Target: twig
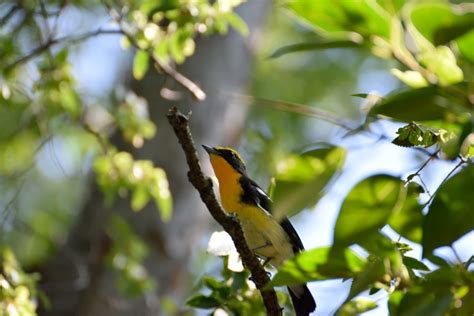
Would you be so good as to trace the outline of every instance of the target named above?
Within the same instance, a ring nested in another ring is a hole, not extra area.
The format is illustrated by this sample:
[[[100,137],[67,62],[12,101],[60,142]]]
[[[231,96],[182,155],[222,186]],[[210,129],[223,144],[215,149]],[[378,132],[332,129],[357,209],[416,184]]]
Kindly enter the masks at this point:
[[[169,122],[173,128],[178,140],[181,145],[186,157],[187,163],[190,169],[188,176],[189,180],[198,191],[202,200],[206,205],[213,218],[218,222],[231,237],[242,259],[243,264],[250,270],[253,279],[262,296],[268,315],[281,315],[281,309],[278,303],[277,297],[273,288],[266,289],[265,286],[269,281],[269,277],[256,257],[246,244],[242,230],[239,223],[231,217],[225,214],[216,198],[213,189],[212,181],[203,174],[196,151],[189,126],[189,118],[181,113],[173,106],[169,111],[167,116]]]
[[[465,158],[460,158],[460,162],[450,171],[442,181],[435,192],[431,195],[429,199],[423,206],[424,207],[426,207],[433,199],[434,198],[441,187],[451,176],[457,169],[463,165],[463,164],[468,163],[468,160],[463,159]]]
[[[96,30],[73,36],[68,36],[57,38],[52,38],[48,40],[41,45],[32,50],[30,53],[21,57],[12,63],[6,66],[5,69],[7,71],[21,64],[26,62],[30,59],[44,52],[44,51],[57,44],[63,43],[74,44],[95,36],[106,34],[122,34],[121,30],[98,29]]]
[[[409,175],[406,180],[406,183],[411,182],[414,177],[418,177],[423,187],[426,192],[430,197],[431,199],[431,195],[429,191],[420,174],[423,169],[427,166],[429,162],[438,157],[438,154],[440,150],[438,150],[431,155],[428,158],[419,168],[415,173]]]
[[[10,9],[0,20],[0,25],[4,25],[15,13],[17,11],[20,9],[20,6],[16,5],[12,5]]]
[[[175,80],[179,84],[186,89],[191,93],[193,97],[199,101],[203,101],[206,97],[206,93],[196,84],[188,78],[179,72],[174,68],[167,64],[162,62],[156,58],[151,50],[145,50],[148,54],[151,59],[159,69],[167,75]],[[104,1],[104,5],[106,6],[115,22],[117,23],[123,34],[135,48],[143,50],[137,42],[134,36],[125,30],[123,23],[123,19],[121,15],[106,2]]]

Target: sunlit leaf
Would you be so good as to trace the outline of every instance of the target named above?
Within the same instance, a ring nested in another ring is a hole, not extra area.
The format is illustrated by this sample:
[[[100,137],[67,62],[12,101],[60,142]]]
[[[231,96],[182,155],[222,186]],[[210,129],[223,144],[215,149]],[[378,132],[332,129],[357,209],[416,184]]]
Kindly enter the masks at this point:
[[[197,308],[208,309],[218,307],[220,304],[218,300],[216,298],[203,295],[198,295],[194,296],[187,300],[186,305]]]
[[[344,247],[372,238],[375,233],[386,224],[398,202],[400,198],[400,191],[403,190],[403,185],[400,179],[386,175],[376,175],[359,182],[351,191],[345,199],[336,223],[334,235],[334,242],[337,247]]]
[[[372,2],[358,0],[352,1],[335,1],[293,0],[286,5],[297,16],[317,30],[322,30],[326,32],[356,32],[363,35],[375,34],[388,39],[390,28],[390,17],[388,13],[374,1]]]
[[[226,13],[225,17],[228,23],[236,30],[240,33],[244,35],[248,35],[249,31],[247,26],[244,20],[238,15],[232,12],[231,12],[227,14]]]
[[[456,41],[460,52],[464,57],[472,63],[474,63],[474,50],[471,48],[474,47],[474,30],[473,30],[461,37]]]
[[[293,44],[284,46],[279,48],[273,52],[270,56],[270,58],[277,58],[287,54],[291,53],[324,49],[337,48],[351,48],[360,46],[361,44],[358,40],[344,39],[334,39],[318,38],[318,39],[308,42]]]
[[[139,186],[133,191],[131,201],[131,206],[134,211],[138,211],[142,209],[143,209],[148,202],[150,198],[150,196],[146,188],[142,186]]]
[[[456,58],[450,48],[446,46],[440,46],[435,49],[428,50],[422,53],[418,56],[420,63],[426,67],[430,71],[434,73],[437,77],[439,82],[441,86],[452,85],[460,82],[464,80],[464,75],[462,70],[457,64]]]
[[[424,121],[442,119],[451,113],[455,112],[454,109],[446,105],[450,102],[438,93],[438,88],[434,86],[425,87],[417,89],[396,91],[382,100],[382,101],[371,109],[369,115],[381,115],[393,118],[394,119],[407,122],[416,121]]]
[[[336,256],[331,256],[331,247],[324,247],[306,251],[287,261],[279,268],[277,273],[271,281],[270,286],[294,285],[316,280],[323,280],[335,278],[348,278],[364,268],[365,260],[350,249],[346,249]]]
[[[275,178],[276,183],[273,193],[273,198],[274,204],[273,213],[277,219],[287,215],[292,215],[299,212],[305,208],[310,207],[315,205],[321,196],[323,190],[331,179],[341,168],[344,162],[345,156],[345,149],[336,147],[318,149],[299,155],[293,155],[286,159],[279,162],[277,166],[277,174]]]
[[[357,295],[363,291],[368,289],[376,282],[381,281],[387,272],[383,261],[381,258],[377,258],[372,261],[367,263],[366,267],[356,276],[354,278],[352,282],[350,292],[347,298],[346,297],[346,302],[350,300]]]
[[[450,291],[448,287],[443,291],[420,291],[417,293],[409,293],[404,296],[401,301],[398,310],[399,315],[414,316],[423,315],[438,316],[442,316],[446,314],[452,301],[453,295]]]
[[[172,207],[172,198],[171,193],[169,189],[169,184],[165,173],[162,169],[156,168],[153,174],[153,178],[150,190],[150,193],[159,209],[161,215],[161,219],[165,222],[169,221],[171,219]]]
[[[474,182],[474,166],[468,166],[441,186],[437,192],[426,216],[423,227],[423,237],[422,241],[423,249],[423,254],[425,257],[438,247],[451,244],[459,238],[470,231],[474,230],[474,216],[472,216],[472,205],[474,205],[474,195],[472,194],[472,185]]]
[[[148,70],[149,66],[149,55],[146,51],[142,50],[138,50],[135,55],[133,65],[133,75],[136,80],[141,80],[145,75]]]
[[[420,88],[428,86],[428,82],[426,80],[419,72],[415,71],[401,71],[398,69],[393,69],[392,68],[391,73],[401,81],[407,85],[413,88]]]
[[[419,204],[418,199],[419,192],[418,189],[419,185],[415,184],[415,186],[409,186],[404,192],[406,195],[404,202],[400,204],[399,208],[395,208],[389,219],[388,223],[393,229],[404,237],[414,242],[421,243],[423,218],[422,212],[423,206]]]
[[[474,26],[474,12],[469,12],[465,6],[462,10],[459,6],[455,11],[453,6],[445,2],[437,1],[415,4],[411,10],[410,18],[414,25],[426,39],[437,45],[446,44],[450,41],[461,36],[467,32],[471,31]]]
[[[337,311],[336,316],[355,316],[374,309],[377,308],[377,303],[372,300],[364,298],[358,298],[346,303]]]

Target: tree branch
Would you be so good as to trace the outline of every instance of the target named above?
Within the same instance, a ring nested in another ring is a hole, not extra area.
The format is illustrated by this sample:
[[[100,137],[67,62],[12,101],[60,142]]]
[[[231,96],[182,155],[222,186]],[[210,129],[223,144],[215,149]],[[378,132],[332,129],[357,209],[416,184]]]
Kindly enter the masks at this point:
[[[189,118],[181,113],[173,106],[169,111],[167,116],[169,122],[172,126],[180,144],[183,148],[190,171],[188,173],[189,180],[198,191],[202,200],[206,205],[213,218],[218,222],[231,237],[242,259],[243,264],[251,272],[252,278],[260,292],[262,296],[268,315],[281,315],[281,309],[278,303],[277,297],[273,288],[265,289],[265,286],[270,280],[267,274],[254,254],[249,248],[245,241],[243,233],[239,223],[232,217],[225,214],[215,196],[211,179],[205,177],[201,169],[195,146],[192,137],[189,126]]]
[[[168,76],[175,80],[179,85],[188,90],[195,99],[199,101],[203,101],[206,97],[206,93],[195,83],[191,80],[179,72],[179,71],[168,64],[162,62],[155,57],[151,49],[144,50],[140,46],[137,42],[134,35],[129,33],[124,26],[123,19],[122,15],[114,9],[108,3],[104,1],[103,3],[109,11],[109,13],[118,25],[122,32],[124,36],[126,36],[130,43],[138,50],[142,50],[147,52],[151,60],[155,63],[156,67]]]
[[[47,41],[35,48],[29,53],[21,57],[5,67],[5,70],[10,70],[19,65],[26,62],[32,58],[43,53],[45,51],[51,47],[58,44],[67,44],[72,45],[90,38],[95,36],[107,34],[116,35],[121,35],[122,31],[118,29],[98,29],[96,30],[87,32],[82,34],[48,39]]]

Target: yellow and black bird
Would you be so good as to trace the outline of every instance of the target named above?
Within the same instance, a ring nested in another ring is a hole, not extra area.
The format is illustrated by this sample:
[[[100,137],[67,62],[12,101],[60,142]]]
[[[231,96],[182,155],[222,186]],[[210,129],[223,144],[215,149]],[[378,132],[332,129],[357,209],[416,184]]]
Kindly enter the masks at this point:
[[[237,151],[228,147],[210,147],[203,145],[204,149],[208,152],[216,176],[219,182],[219,188],[222,205],[226,212],[234,214],[238,217],[248,246],[260,257],[264,258],[277,269],[287,259],[304,249],[302,242],[294,228],[286,217],[278,221],[271,215],[271,200],[264,191],[259,187],[257,183],[248,177],[244,162]],[[316,304],[306,284],[287,287],[297,316],[306,316],[315,310]]]

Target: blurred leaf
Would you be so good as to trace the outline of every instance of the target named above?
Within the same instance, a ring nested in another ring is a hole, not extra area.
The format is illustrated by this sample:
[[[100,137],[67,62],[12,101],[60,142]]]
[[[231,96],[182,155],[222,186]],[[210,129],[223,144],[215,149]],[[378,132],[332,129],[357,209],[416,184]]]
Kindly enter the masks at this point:
[[[135,55],[133,63],[133,75],[136,80],[141,80],[145,75],[149,68],[149,55],[146,51],[142,50],[138,50]]]
[[[469,165],[442,185],[437,192],[426,216],[423,227],[423,237],[422,241],[423,249],[423,256],[425,257],[438,247],[451,244],[465,234],[474,229],[474,216],[472,216],[472,205],[474,205],[474,196],[471,191],[472,185],[474,182],[474,166]]]
[[[131,201],[131,206],[134,211],[138,211],[144,208],[145,206],[148,202],[150,198],[150,196],[148,192],[145,187],[139,186],[133,190]]]
[[[382,280],[386,273],[385,265],[382,259],[377,258],[372,261],[367,263],[363,270],[355,276],[352,282],[350,292],[346,299],[346,303],[347,302],[360,293],[366,290],[372,286],[376,282]]]
[[[338,247],[345,247],[372,238],[375,233],[386,224],[398,202],[400,197],[400,191],[403,190],[403,185],[400,179],[386,175],[377,175],[366,179],[356,185],[346,197],[343,204],[337,220],[334,235],[334,244]]]
[[[443,86],[455,84],[463,81],[464,77],[462,69],[457,65],[456,58],[450,48],[446,46],[439,46],[435,49],[431,49],[421,53],[418,57],[421,64],[425,66],[428,70],[432,72],[437,76],[439,83]]]
[[[420,88],[428,86],[428,82],[426,80],[419,72],[415,71],[405,71],[403,72],[395,68],[391,70],[391,73],[401,81],[412,88]]]
[[[31,316],[36,315],[37,304],[37,299],[40,295],[38,291],[37,284],[39,279],[39,275],[35,273],[27,273],[23,270],[12,251],[6,247],[2,247],[0,254],[0,262],[1,266],[0,273],[0,315],[10,315]]]
[[[319,198],[320,193],[337,169],[341,167],[345,151],[342,149],[319,149],[299,156],[294,155],[278,163],[275,188],[273,193],[275,202],[274,213],[278,217],[299,212],[306,207],[314,205]]]
[[[396,120],[408,122],[415,121],[424,121],[442,119],[454,112],[454,110],[448,106],[449,101],[443,97],[439,95],[437,87],[433,86],[423,88],[397,91],[386,97],[378,104],[371,109],[369,115],[381,115],[390,117]]]
[[[405,191],[406,197],[404,201],[400,206],[401,207],[395,209],[390,217],[388,224],[398,233],[404,237],[416,243],[421,243],[422,233],[423,216],[422,212],[423,206],[418,203],[418,197],[419,193],[418,189],[419,185],[416,184],[414,188],[411,184]]]
[[[186,305],[197,308],[208,309],[218,307],[220,304],[218,300],[212,297],[207,296],[199,294],[199,295],[194,296],[187,300]]]
[[[172,211],[172,198],[171,193],[169,189],[169,184],[167,179],[166,174],[163,170],[159,168],[155,168],[153,173],[151,186],[150,191],[151,196],[154,198],[156,204],[159,209],[161,216],[162,221],[165,222],[169,221],[171,219]]]
[[[473,30],[461,37],[456,41],[460,52],[466,59],[472,63],[474,63],[474,50],[471,48],[474,47],[474,30]]]
[[[337,147],[330,147],[310,151],[301,155],[293,155],[277,164],[277,172],[273,194],[274,207],[273,208],[273,213],[276,218],[293,215],[299,212],[305,208],[314,206],[321,197],[321,193],[328,183],[341,168],[345,159],[345,149]]]
[[[17,172],[21,172],[31,166],[35,158],[35,152],[38,146],[39,139],[35,132],[27,129],[27,130],[18,133],[6,142],[0,142],[0,174],[8,175],[12,175]]]
[[[351,48],[360,46],[361,44],[358,40],[344,39],[334,39],[319,38],[310,42],[300,43],[283,46],[277,49],[271,54],[269,58],[277,58],[287,54],[296,52],[317,50],[321,49],[340,48]]]
[[[227,13],[229,14],[225,14],[225,17],[228,23],[236,30],[243,35],[248,35],[249,31],[247,26],[244,20],[238,15],[232,12]]]
[[[426,271],[430,271],[430,269],[422,262],[412,257],[407,256],[403,256],[403,263],[409,268],[415,270]]]
[[[435,45],[447,44],[450,41],[457,38],[470,31],[474,26],[474,12],[467,12],[467,5],[462,9],[458,6],[455,11],[454,6],[446,2],[436,1],[426,1],[428,2],[415,4],[411,10],[410,18],[413,24],[424,37]]]
[[[402,291],[397,290],[390,294],[388,304],[389,315],[392,316],[399,316],[398,309],[400,303],[403,298],[404,294]]]
[[[442,316],[446,314],[452,301],[453,295],[447,287],[445,290],[440,292],[428,291],[420,291],[417,293],[407,293],[401,300],[398,310],[399,315],[408,316],[428,315],[433,316]]]
[[[365,36],[374,35],[378,35],[384,38],[388,38],[390,30],[390,15],[374,1],[372,2],[359,0],[349,1],[339,1],[335,2],[329,1],[297,0],[293,0],[286,5],[292,11],[300,18],[317,30],[322,30],[328,32],[356,32]]]
[[[337,310],[336,316],[352,316],[359,315],[363,313],[374,309],[377,308],[377,304],[372,300],[364,298],[355,298],[355,299],[349,302],[345,303],[342,307]]]
[[[350,249],[346,249],[336,256],[332,255],[330,247],[323,247],[302,252],[286,262],[279,268],[277,273],[270,282],[269,286],[296,285],[310,281],[319,280],[325,280],[335,278],[349,278],[363,268],[365,264],[365,260]]]
[[[423,257],[425,257],[431,262],[440,267],[447,267],[451,265],[444,259],[440,257],[433,254],[429,254],[425,256]]]
[[[112,241],[112,246],[107,254],[107,262],[114,272],[116,285],[119,291],[124,294],[133,297],[144,295],[148,292],[154,289],[155,285],[154,281],[150,276],[144,264],[144,260],[148,257],[148,248],[144,241],[134,232],[132,228],[122,217],[116,215],[111,218],[111,224],[107,228],[107,233]]]

